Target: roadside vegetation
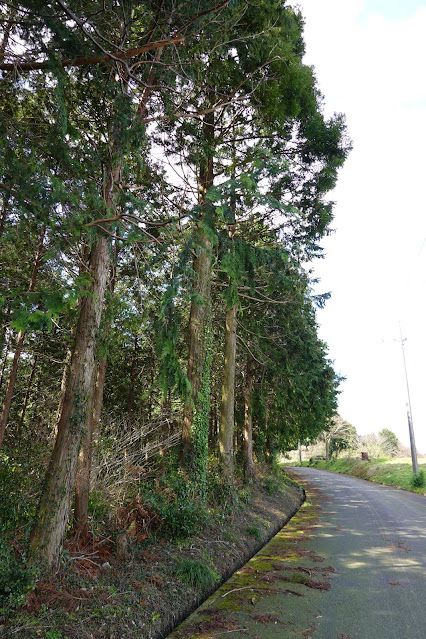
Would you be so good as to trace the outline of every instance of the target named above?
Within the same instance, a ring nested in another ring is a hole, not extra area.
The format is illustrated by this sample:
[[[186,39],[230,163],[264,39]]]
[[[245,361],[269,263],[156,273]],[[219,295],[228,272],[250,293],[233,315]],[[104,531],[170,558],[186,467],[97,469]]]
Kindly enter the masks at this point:
[[[163,637],[276,533],[302,503],[303,493],[283,471],[257,465],[257,480],[245,485],[237,476],[234,493],[225,498],[218,485],[210,487],[204,509],[182,496],[182,481],[169,479],[157,485],[144,482],[144,491],[116,510],[118,505],[106,502],[100,493],[92,494],[87,526],[72,529],[67,536],[60,564],[54,575],[37,575],[33,566],[25,562],[21,553],[25,526],[17,527],[17,539],[0,547],[0,636],[27,638],[42,637],[48,639],[131,639],[143,637]],[[26,520],[23,512],[20,524]]]
[[[57,639],[64,633],[50,614],[59,601],[78,621],[80,637],[124,637],[117,628],[137,600],[151,620],[133,619],[138,636],[152,636],[150,625],[164,614],[150,604],[149,587],[173,594],[175,577],[186,589],[213,584],[221,573],[213,558],[212,548],[229,549],[221,529],[247,548],[263,539],[263,526],[250,511],[254,493],[273,499],[282,481],[269,475],[278,453],[319,435],[335,412],[339,380],[318,333],[316,310],[328,296],[314,293],[311,264],[319,255],[333,219],[333,204],[329,196],[351,147],[342,113],[327,118],[312,66],[304,64],[303,15],[281,0],[196,1],[116,0],[25,0],[11,4],[1,2],[0,67],[0,476],[0,622],[9,632],[9,619],[30,611],[31,615],[12,636],[34,633]],[[91,595],[103,602],[89,631],[79,617]],[[187,548],[199,548],[194,538],[205,540],[194,557]],[[235,532],[227,527],[244,513]]]
[[[328,424],[328,428],[312,441],[307,441],[297,450],[291,451],[281,456],[281,464],[286,464],[310,466],[339,473],[347,474],[371,481],[422,494],[426,494],[426,457],[418,457],[419,469],[417,474],[413,474],[410,450],[401,443],[393,432],[388,429],[382,429],[378,435],[374,434],[359,436],[354,426],[336,414]]]
[[[313,459],[306,462],[302,462],[302,466],[309,466],[334,472],[350,475],[378,483],[426,495],[426,460],[419,459],[419,473],[413,476],[411,458],[386,459],[386,458],[363,461],[359,459],[347,458],[343,457],[335,460],[317,460]]]

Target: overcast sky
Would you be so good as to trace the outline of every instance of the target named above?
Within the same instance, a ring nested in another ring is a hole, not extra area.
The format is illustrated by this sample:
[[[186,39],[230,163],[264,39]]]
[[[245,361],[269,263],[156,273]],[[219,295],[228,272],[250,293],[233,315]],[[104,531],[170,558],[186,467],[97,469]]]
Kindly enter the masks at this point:
[[[326,256],[315,268],[321,280],[320,290],[333,293],[325,309],[319,312],[320,334],[327,343],[337,371],[346,377],[339,400],[339,414],[354,425],[361,435],[389,428],[405,443],[409,443],[406,412],[407,394],[399,333],[399,321],[403,330],[417,448],[426,454],[426,162],[426,0],[301,0],[297,3],[305,17],[306,62],[314,66],[319,86],[325,97],[325,113],[345,112],[354,149],[340,175],[338,185],[331,198],[336,201],[334,234],[324,242]]]

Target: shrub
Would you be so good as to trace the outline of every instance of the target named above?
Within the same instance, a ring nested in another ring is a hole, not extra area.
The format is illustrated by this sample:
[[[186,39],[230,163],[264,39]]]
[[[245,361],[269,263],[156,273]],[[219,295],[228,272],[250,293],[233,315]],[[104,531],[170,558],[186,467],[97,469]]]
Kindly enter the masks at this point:
[[[272,496],[273,495],[278,491],[279,487],[279,486],[278,482],[274,479],[270,477],[268,477],[263,481],[263,486],[268,495]]]
[[[235,495],[232,490],[223,480],[219,459],[213,455],[209,457],[208,465],[207,484],[207,498],[209,506],[214,508],[217,507],[224,511],[232,510],[235,506]]]
[[[35,575],[34,570],[26,564],[25,558],[4,542],[0,542],[0,613],[6,615],[24,603],[27,595],[34,585]]]
[[[110,507],[106,500],[104,495],[101,491],[95,490],[91,492],[89,498],[88,509],[90,516],[97,521],[100,521],[108,517],[110,511]]]
[[[0,453],[0,533],[4,534],[17,528],[28,525],[31,521],[34,514],[36,501],[33,494],[31,494],[31,480],[33,479],[28,461],[15,460],[7,455]]]
[[[239,503],[247,505],[250,505],[252,501],[252,492],[250,488],[242,488],[238,493],[238,497]]]
[[[410,486],[415,489],[416,488],[422,488],[424,487],[426,482],[425,479],[425,474],[423,470],[420,470],[416,475],[414,472],[410,482]]]
[[[164,479],[159,486],[141,486],[141,500],[145,503],[162,518],[161,531],[174,538],[184,538],[199,533],[207,522],[208,514],[206,509],[193,493],[191,484],[183,476],[175,475]]]
[[[213,587],[218,582],[220,578],[218,574],[203,562],[199,560],[187,559],[182,559],[179,563],[176,573],[179,578],[194,588],[201,589],[205,589]]]
[[[248,536],[252,537],[257,540],[260,541],[262,540],[262,533],[258,527],[254,526],[249,526],[246,528],[246,532]]]

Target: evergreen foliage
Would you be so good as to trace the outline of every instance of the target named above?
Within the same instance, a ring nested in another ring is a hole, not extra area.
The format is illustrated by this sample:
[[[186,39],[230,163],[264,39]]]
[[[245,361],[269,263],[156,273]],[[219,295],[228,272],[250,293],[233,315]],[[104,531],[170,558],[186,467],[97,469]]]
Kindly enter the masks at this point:
[[[36,499],[24,500],[26,481],[18,481],[20,513],[0,494],[0,510],[9,510],[10,529],[23,526],[22,553],[32,524],[33,554],[43,553],[40,527],[55,528],[56,563],[68,522],[78,457],[93,432],[94,456],[102,447],[120,450],[120,439],[158,420],[158,429],[148,430],[146,448],[157,451],[143,467],[130,463],[139,438],[129,439],[115,464],[129,465],[127,476],[134,476],[135,483],[119,492],[123,502],[154,479],[172,483],[176,504],[155,490],[145,495],[171,535],[185,536],[203,523],[206,508],[233,502],[217,459],[224,362],[224,315],[234,308],[237,319],[232,437],[237,449],[231,461],[242,459],[244,414],[252,416],[254,460],[272,462],[275,454],[295,446],[297,440],[312,440],[328,426],[335,411],[339,380],[317,331],[316,309],[327,297],[314,295],[309,262],[321,254],[321,240],[329,231],[334,206],[327,196],[350,149],[342,114],[325,119],[313,70],[304,64],[303,19],[300,12],[280,0],[169,2],[142,0],[86,3],[25,0],[17,4],[12,25],[1,46],[0,141],[0,396],[5,405],[4,456],[0,470],[7,486],[14,481],[26,441],[34,441],[33,458],[25,461],[29,478],[37,469]],[[26,592],[29,581],[1,547],[6,574],[15,574],[18,593]],[[184,444],[183,469],[177,470],[176,454],[165,445],[182,429]],[[182,578],[215,580],[198,566],[182,569]],[[95,425],[95,405],[102,369],[103,414]],[[253,365],[251,397],[245,392],[248,358]],[[45,494],[50,481],[54,481],[58,500]],[[60,479],[60,459],[66,460],[68,474]],[[57,514],[62,526],[51,523]]]

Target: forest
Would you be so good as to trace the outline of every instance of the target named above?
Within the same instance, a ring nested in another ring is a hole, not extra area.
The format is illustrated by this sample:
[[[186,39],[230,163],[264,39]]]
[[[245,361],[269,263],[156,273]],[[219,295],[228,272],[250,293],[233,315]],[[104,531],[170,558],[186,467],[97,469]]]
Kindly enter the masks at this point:
[[[326,119],[313,68],[304,64],[303,15],[282,0],[27,0],[20,2],[0,2],[0,403],[0,564],[8,577],[0,581],[1,609],[29,590],[27,575],[56,572],[61,562],[64,541],[75,527],[89,526],[94,503],[113,503],[118,508],[160,486],[174,494],[185,515],[231,504],[239,487],[254,483],[259,463],[272,464],[277,454],[312,440],[327,427],[336,411],[339,378],[318,333],[316,313],[328,296],[318,294],[311,264],[322,255],[321,240],[330,233],[334,203],[328,198],[351,146],[342,113]]]

